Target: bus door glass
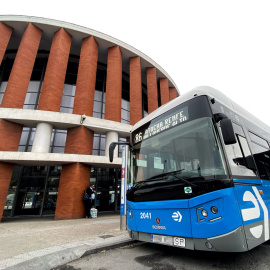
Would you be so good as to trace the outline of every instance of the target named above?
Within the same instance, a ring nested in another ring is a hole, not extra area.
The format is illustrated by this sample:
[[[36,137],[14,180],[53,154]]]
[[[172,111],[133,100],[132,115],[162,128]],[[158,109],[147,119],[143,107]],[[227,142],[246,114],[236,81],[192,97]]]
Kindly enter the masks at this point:
[[[267,207],[268,211],[270,211],[270,158],[270,151],[268,142],[259,136],[251,132],[249,132],[249,136],[251,141],[251,149],[260,177],[261,180],[262,178],[262,186],[263,194],[261,194],[261,196]],[[269,217],[269,212],[268,215]]]
[[[248,248],[250,249],[264,242],[265,240],[265,221],[267,220],[265,214],[265,210],[267,210],[265,202],[262,196],[263,190],[262,180],[258,177],[257,169],[246,138],[241,126],[233,123],[233,126],[237,140],[236,144],[229,145],[225,145],[226,152],[232,174],[233,180],[235,185],[235,189],[243,222]],[[267,227],[269,231],[268,225]]]

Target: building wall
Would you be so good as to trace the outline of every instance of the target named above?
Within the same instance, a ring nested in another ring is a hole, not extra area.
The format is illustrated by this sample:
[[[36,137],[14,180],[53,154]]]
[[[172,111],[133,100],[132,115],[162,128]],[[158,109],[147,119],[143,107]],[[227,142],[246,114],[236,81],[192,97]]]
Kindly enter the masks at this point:
[[[178,95],[175,87],[170,87],[170,81],[166,78],[157,78],[157,68],[149,63],[149,67],[143,68],[141,64],[141,57],[134,55],[127,60],[126,48],[124,51],[119,45],[108,46],[104,51],[104,43],[101,50],[99,43],[95,37],[82,35],[80,39],[78,37],[80,33],[74,33],[67,28],[54,26],[54,33],[50,35],[46,27],[38,26],[30,22],[25,24],[25,29],[19,39],[16,26],[20,26],[20,21],[16,24],[7,22],[0,22],[0,108],[10,108],[57,112],[72,115],[84,115],[133,125],[147,114],[158,108],[158,85],[159,85],[161,105],[165,104]],[[71,127],[58,130],[53,124],[40,122],[35,126],[11,122],[0,118],[0,151],[10,151],[56,153],[83,155],[104,155],[109,136],[104,133],[98,133],[83,126]],[[63,166],[59,184],[55,215],[56,219],[75,218],[84,217],[84,209],[81,198],[84,190],[89,184],[89,180],[91,176],[92,166],[75,161]],[[14,163],[8,163],[0,162],[1,175],[0,180],[0,220],[1,220],[6,201],[7,195],[13,185],[11,179],[24,177],[24,166],[18,174],[18,166],[14,169]],[[119,140],[124,140],[118,130],[113,130]],[[144,77],[148,78],[146,85],[141,81]],[[51,174],[52,170],[48,170],[47,176]],[[49,135],[45,137],[41,135],[45,133]],[[52,164],[44,164],[45,167]]]

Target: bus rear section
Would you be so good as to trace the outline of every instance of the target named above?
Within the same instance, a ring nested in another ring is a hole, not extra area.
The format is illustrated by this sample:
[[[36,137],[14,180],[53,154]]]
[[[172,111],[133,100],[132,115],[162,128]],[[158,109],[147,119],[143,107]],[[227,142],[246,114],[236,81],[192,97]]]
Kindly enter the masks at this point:
[[[242,220],[234,190],[234,188],[228,188],[199,196],[194,198],[181,200],[150,202],[135,202],[127,201],[127,224],[130,237],[137,240],[161,244],[194,250],[216,251],[225,252],[242,252],[248,250]]]

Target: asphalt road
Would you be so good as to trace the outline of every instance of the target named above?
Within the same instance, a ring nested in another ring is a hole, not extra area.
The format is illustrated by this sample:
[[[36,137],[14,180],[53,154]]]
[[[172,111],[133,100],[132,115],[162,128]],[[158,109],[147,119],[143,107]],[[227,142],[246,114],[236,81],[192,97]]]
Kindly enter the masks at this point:
[[[193,251],[171,247],[147,243],[138,242],[138,243],[120,248],[107,251],[103,251],[99,253],[87,256],[81,259],[55,269],[60,270],[80,270],[88,269],[99,270],[136,270],[140,269],[159,270],[172,270],[176,269],[187,270],[210,269],[219,269],[246,270],[270,270],[270,240],[262,245],[246,253],[219,253],[211,252]]]

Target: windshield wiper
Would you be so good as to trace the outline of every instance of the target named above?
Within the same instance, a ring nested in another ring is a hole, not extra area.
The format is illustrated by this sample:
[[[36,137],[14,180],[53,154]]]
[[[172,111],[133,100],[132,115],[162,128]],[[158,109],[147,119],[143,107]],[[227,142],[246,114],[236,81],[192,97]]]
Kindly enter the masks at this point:
[[[180,170],[169,172],[163,173],[149,178],[146,180],[145,180],[146,182],[151,181],[155,179],[160,178],[164,176],[171,175],[173,175],[178,179],[186,183],[195,187],[198,185],[194,184],[187,180],[181,177],[175,175],[178,173],[184,170],[185,169],[182,169]]]

